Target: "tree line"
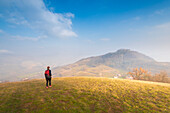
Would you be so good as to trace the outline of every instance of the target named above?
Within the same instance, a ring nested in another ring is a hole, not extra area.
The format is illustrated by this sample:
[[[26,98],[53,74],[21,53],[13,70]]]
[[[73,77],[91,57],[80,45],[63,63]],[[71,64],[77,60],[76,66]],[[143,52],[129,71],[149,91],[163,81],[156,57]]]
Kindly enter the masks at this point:
[[[141,68],[135,68],[130,72],[127,73],[132,77],[133,77],[133,79],[137,80],[141,80],[150,81],[159,82],[170,83],[170,77],[169,79],[168,75],[166,71],[162,71],[159,73],[157,73],[153,75],[152,76],[151,72],[148,71],[140,67]]]

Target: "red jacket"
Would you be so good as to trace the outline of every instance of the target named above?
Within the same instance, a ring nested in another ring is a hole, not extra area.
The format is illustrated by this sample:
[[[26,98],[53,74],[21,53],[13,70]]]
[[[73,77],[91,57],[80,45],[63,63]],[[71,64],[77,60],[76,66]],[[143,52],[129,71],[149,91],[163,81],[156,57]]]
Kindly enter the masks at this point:
[[[48,77],[46,76],[51,77],[52,76],[51,71],[52,70],[46,70],[45,73],[45,77]]]

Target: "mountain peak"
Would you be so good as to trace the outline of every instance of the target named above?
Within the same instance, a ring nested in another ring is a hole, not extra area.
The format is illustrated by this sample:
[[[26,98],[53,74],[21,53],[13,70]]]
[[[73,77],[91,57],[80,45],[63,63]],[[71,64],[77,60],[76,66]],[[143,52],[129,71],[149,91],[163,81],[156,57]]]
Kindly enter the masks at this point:
[[[128,49],[118,49],[120,50],[115,51],[119,53],[120,52],[130,52],[132,50]]]
[[[62,68],[58,68],[58,71],[57,69],[56,73],[60,73],[62,75],[66,75],[66,76],[70,75],[70,76],[74,75],[79,76],[101,76],[105,75],[108,76],[112,76],[120,73],[124,73],[124,74],[130,71],[134,68],[138,68],[141,67],[154,73],[160,72],[161,70],[165,70],[169,73],[170,73],[169,68],[170,68],[170,64],[168,63],[164,64],[157,62],[153,59],[139,52],[128,49],[120,49],[115,52],[111,52],[103,55],[85,58],[80,60],[73,64],[66,66],[65,66]]]
[[[115,52],[106,54],[101,57],[105,58],[109,58],[110,60],[110,57],[113,61],[113,59],[117,61],[121,59],[122,60],[124,61],[122,62],[133,62],[131,61],[136,62],[156,62],[154,59],[143,54],[136,51],[135,51],[128,49],[120,49]]]

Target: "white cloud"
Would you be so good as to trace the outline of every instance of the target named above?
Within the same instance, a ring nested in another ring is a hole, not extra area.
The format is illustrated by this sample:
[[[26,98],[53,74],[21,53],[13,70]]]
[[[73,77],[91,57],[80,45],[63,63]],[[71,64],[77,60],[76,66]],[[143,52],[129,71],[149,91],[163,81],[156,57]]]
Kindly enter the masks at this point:
[[[66,15],[65,13],[66,17],[70,17],[74,18],[75,15],[71,13],[66,13]]]
[[[0,18],[3,17],[2,13],[1,15],[0,13]]]
[[[164,13],[164,9],[160,9],[162,10],[158,10],[153,13],[156,14],[160,15]]]
[[[146,29],[146,33],[143,33],[147,36],[144,36],[145,38],[148,37],[148,39],[152,40],[152,42],[156,42],[154,43],[162,47],[170,48],[169,44],[170,40],[170,31],[169,33],[170,29],[170,22],[167,23],[165,23],[154,26],[149,29]],[[150,40],[149,42],[151,42]]]
[[[14,52],[8,51],[10,50],[1,49],[0,52],[0,54],[12,54]]]
[[[170,22],[162,24],[159,25],[156,25],[155,28],[162,29],[166,30],[164,29],[170,30]]]
[[[3,33],[4,31],[0,29],[0,33]]]
[[[104,41],[109,41],[111,39],[107,38],[102,38],[99,40]]]
[[[6,37],[15,39],[20,40],[26,40],[37,41],[41,39],[48,38],[46,35],[39,36],[35,37],[23,36],[18,35],[14,36],[11,35],[0,29],[0,33],[3,33],[2,37],[1,35],[0,38],[3,37],[4,37],[8,38]]]
[[[162,16],[169,15],[170,13],[169,14],[170,6],[169,8],[167,7],[168,8],[159,9],[155,11],[150,15],[149,14],[150,17],[155,16]]]
[[[158,38],[162,40],[165,39],[167,40],[167,38],[170,42],[170,31],[169,33],[170,29],[170,22],[166,23],[165,23],[154,26],[149,32],[150,34],[156,38]]]
[[[133,18],[135,20],[140,20],[142,18],[138,16]]]
[[[77,34],[71,31],[67,30],[63,30],[60,34],[62,36],[67,37],[72,36],[77,37]]]
[[[19,36],[11,36],[11,37],[16,39],[19,40],[25,40],[38,41],[40,39],[47,38],[47,36],[41,36],[35,37],[31,37]]]
[[[86,42],[90,44],[94,44],[95,42],[93,40],[87,39],[88,40],[83,40]]]
[[[70,13],[66,13],[60,14],[62,13],[56,13],[52,12],[48,9],[46,7],[43,1],[43,0],[1,0],[0,3],[1,4],[0,7],[2,7],[2,11],[1,12],[5,14],[4,18],[8,23],[13,24],[17,26],[23,26],[30,29],[35,31],[40,35],[45,35],[51,37],[63,38],[64,37],[77,37],[77,35],[76,33],[72,31],[72,22],[71,18],[74,18],[74,14]]]

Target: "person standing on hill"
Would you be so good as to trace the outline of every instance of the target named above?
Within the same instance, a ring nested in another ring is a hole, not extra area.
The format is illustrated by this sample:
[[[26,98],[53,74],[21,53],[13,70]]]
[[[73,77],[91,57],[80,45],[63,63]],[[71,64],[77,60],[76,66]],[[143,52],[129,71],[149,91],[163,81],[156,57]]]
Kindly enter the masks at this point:
[[[51,73],[50,66],[48,66],[46,71],[45,72],[46,84],[46,88],[48,88],[48,81],[49,83],[49,87],[53,87],[51,85],[51,80],[52,74]]]

